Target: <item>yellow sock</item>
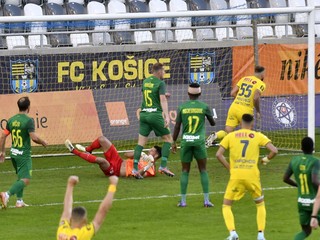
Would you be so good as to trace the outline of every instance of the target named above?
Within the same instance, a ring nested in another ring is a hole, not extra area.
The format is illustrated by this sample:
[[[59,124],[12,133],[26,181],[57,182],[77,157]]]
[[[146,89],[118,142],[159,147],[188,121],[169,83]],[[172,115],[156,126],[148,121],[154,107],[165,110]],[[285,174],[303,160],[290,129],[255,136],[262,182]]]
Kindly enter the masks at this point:
[[[256,204],[257,210],[257,221],[258,231],[263,231],[265,230],[266,222],[266,211],[265,204],[266,203],[262,202],[258,204]]]
[[[222,139],[227,135],[227,132],[223,131],[225,130],[221,130],[216,133],[217,135],[217,139],[221,140]]]
[[[232,214],[231,206],[227,205],[223,205],[222,210],[223,215],[224,219],[226,225],[228,230],[231,231],[235,230],[235,226],[233,212]]]

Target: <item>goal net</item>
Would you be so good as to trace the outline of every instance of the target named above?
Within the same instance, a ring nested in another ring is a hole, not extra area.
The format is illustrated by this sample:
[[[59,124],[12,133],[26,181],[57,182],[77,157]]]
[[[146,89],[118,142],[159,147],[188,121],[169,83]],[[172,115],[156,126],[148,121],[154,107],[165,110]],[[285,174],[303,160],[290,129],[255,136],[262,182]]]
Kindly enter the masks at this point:
[[[34,148],[35,154],[47,154],[66,153],[63,143],[68,138],[74,143],[88,143],[103,135],[110,139],[119,150],[131,150],[137,141],[139,125],[138,112],[142,99],[141,86],[143,79],[151,75],[152,64],[159,62],[164,64],[166,73],[164,79],[167,86],[167,92],[171,95],[168,99],[172,131],[176,117],[176,110],[179,104],[188,99],[187,91],[188,83],[197,82],[201,84],[203,91],[200,99],[208,104],[213,109],[214,117],[217,123],[215,127],[207,126],[207,133],[224,129],[228,109],[232,101],[230,94],[232,88],[240,78],[252,75],[255,63],[252,39],[253,33],[251,15],[244,15],[236,18],[232,16],[217,16],[209,18],[183,18],[179,24],[179,19],[170,19],[174,24],[165,30],[161,26],[167,18],[152,19],[149,25],[159,31],[142,29],[139,33],[130,30],[133,36],[145,40],[150,34],[164,36],[164,43],[157,43],[93,46],[86,47],[21,50],[10,51],[6,50],[0,52],[1,66],[0,110],[1,128],[5,128],[7,119],[18,111],[16,103],[19,97],[27,95],[31,101],[30,115],[35,121],[36,132],[50,143],[49,149]],[[266,68],[266,91],[262,94],[261,103],[262,122],[256,124],[256,129],[266,134],[278,148],[299,150],[301,138],[307,135],[308,123],[307,37],[299,38],[297,29],[306,29],[304,24],[298,27],[288,23],[277,23],[275,19],[281,15],[272,15],[254,15],[258,19],[268,19],[258,22],[258,48],[259,64]],[[147,147],[160,143],[160,139],[151,134]],[[132,20],[131,29],[145,20]],[[116,28],[111,26],[110,31],[112,37]],[[320,90],[319,83],[315,88],[318,94]],[[209,21],[209,27],[204,25],[203,21]],[[318,43],[316,49],[316,57],[319,53]],[[8,138],[6,146],[11,146]]]

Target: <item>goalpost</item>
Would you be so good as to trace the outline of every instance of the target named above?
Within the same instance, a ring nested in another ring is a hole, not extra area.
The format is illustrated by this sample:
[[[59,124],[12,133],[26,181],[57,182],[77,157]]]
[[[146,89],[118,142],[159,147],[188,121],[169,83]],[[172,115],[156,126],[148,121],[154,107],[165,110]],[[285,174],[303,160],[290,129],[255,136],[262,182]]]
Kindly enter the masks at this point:
[[[217,124],[214,128],[207,126],[207,133],[224,129],[226,115],[231,101],[230,94],[231,88],[241,77],[253,74],[253,68],[255,64],[254,49],[258,50],[259,64],[266,67],[267,74],[265,80],[267,88],[261,99],[262,120],[261,129],[279,148],[295,150],[299,150],[301,138],[307,135],[315,139],[315,94],[320,88],[315,82],[315,53],[319,49],[315,47],[314,26],[314,5],[308,7],[284,8],[242,9],[209,11],[167,12],[125,14],[114,14],[17,17],[0,17],[0,23],[24,22],[29,23],[55,21],[89,21],[96,20],[105,25],[110,20],[115,22],[108,30],[100,30],[103,35],[107,31],[112,34],[118,31],[115,20],[131,19],[131,29],[125,30],[132,33],[139,24],[148,22],[149,26],[141,30],[138,36],[142,37],[149,31],[154,35],[163,33],[167,41],[173,36],[182,38],[178,42],[148,43],[137,45],[109,45],[69,48],[58,48],[5,50],[0,52],[1,66],[0,114],[1,128],[5,128],[6,120],[17,111],[16,101],[20,96],[29,95],[31,100],[31,116],[35,119],[36,131],[51,144],[49,150],[35,148],[34,152],[39,155],[67,153],[63,145],[65,138],[75,143],[88,143],[103,134],[113,142],[119,150],[130,150],[136,144],[138,133],[138,109],[141,103],[141,84],[143,79],[149,76],[152,64],[159,62],[164,64],[166,71],[164,79],[167,85],[167,92],[172,95],[168,98],[172,130],[175,122],[177,105],[188,99],[187,87],[190,82],[199,82],[203,89],[201,100],[206,101],[213,110]],[[308,24],[308,36],[303,38],[287,36],[295,33],[296,23],[278,23],[274,20],[276,16],[306,13],[307,17],[304,24]],[[257,22],[258,33],[266,36],[257,40],[258,45],[253,46],[253,39],[245,35],[248,27],[252,27],[251,20],[253,15],[258,19],[269,18],[269,22]],[[284,26],[283,38],[268,38],[268,32],[271,28],[274,33],[278,25]],[[202,34],[206,36],[212,30],[214,39],[199,41],[190,40]],[[159,139],[152,135],[147,147],[159,143]],[[174,21],[173,27],[162,27],[160,21]],[[208,27],[201,23],[206,16],[214,23]],[[92,34],[100,31],[93,29],[81,33]],[[218,39],[221,33],[225,34],[223,39]],[[288,32],[289,27],[293,27],[293,33]],[[242,35],[241,41],[233,39]],[[49,36],[53,32],[43,32]],[[249,19],[250,23],[241,21]]]

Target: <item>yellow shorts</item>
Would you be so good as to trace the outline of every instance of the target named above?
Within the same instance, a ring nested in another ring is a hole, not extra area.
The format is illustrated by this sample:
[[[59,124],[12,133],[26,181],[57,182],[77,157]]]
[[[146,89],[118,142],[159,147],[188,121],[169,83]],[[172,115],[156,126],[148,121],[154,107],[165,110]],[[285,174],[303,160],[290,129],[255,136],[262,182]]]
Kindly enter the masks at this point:
[[[253,109],[245,108],[241,107],[237,107],[239,106],[232,104],[234,105],[231,105],[228,111],[228,113],[226,121],[226,126],[235,127],[236,127],[240,124],[243,114],[249,114],[253,115]]]
[[[230,179],[228,183],[224,197],[225,199],[232,200],[239,200],[243,197],[246,192],[249,192],[254,200],[256,201],[262,199],[263,195],[260,180],[256,180],[238,179]]]

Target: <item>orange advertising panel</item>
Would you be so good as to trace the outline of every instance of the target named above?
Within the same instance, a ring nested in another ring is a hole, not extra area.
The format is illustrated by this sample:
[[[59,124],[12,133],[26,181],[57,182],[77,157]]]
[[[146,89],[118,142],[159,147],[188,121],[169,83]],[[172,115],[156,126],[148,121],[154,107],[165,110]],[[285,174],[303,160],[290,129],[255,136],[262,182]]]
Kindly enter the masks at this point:
[[[303,44],[289,45],[283,45],[278,44],[274,45],[259,45],[259,64],[266,68],[266,75],[265,79],[266,87],[266,91],[262,94],[265,96],[301,94],[307,94],[308,90],[307,79],[308,74],[307,73],[308,69],[307,60],[307,45]],[[238,47],[233,47],[233,86],[241,78],[245,76],[249,76],[254,74],[254,67],[253,46],[240,46]],[[320,44],[316,44],[316,50],[315,69],[316,93],[320,93]]]
[[[31,93],[15,95],[14,94],[6,95],[0,95],[0,111],[1,127],[2,129],[6,127],[6,120],[17,113],[18,113],[17,100],[23,96],[29,96],[31,103],[29,116],[34,118],[36,133],[48,141],[49,145],[59,144],[63,144],[66,139],[69,139],[73,142],[89,142],[96,138],[102,134],[101,128],[93,96],[91,90],[84,90],[82,91],[47,92],[39,93]],[[11,146],[11,137],[8,137],[7,142],[7,146]]]
[[[122,101],[120,102],[107,102],[105,103],[110,123],[110,126],[125,126],[130,125],[129,120],[126,109],[125,104],[126,103]]]

